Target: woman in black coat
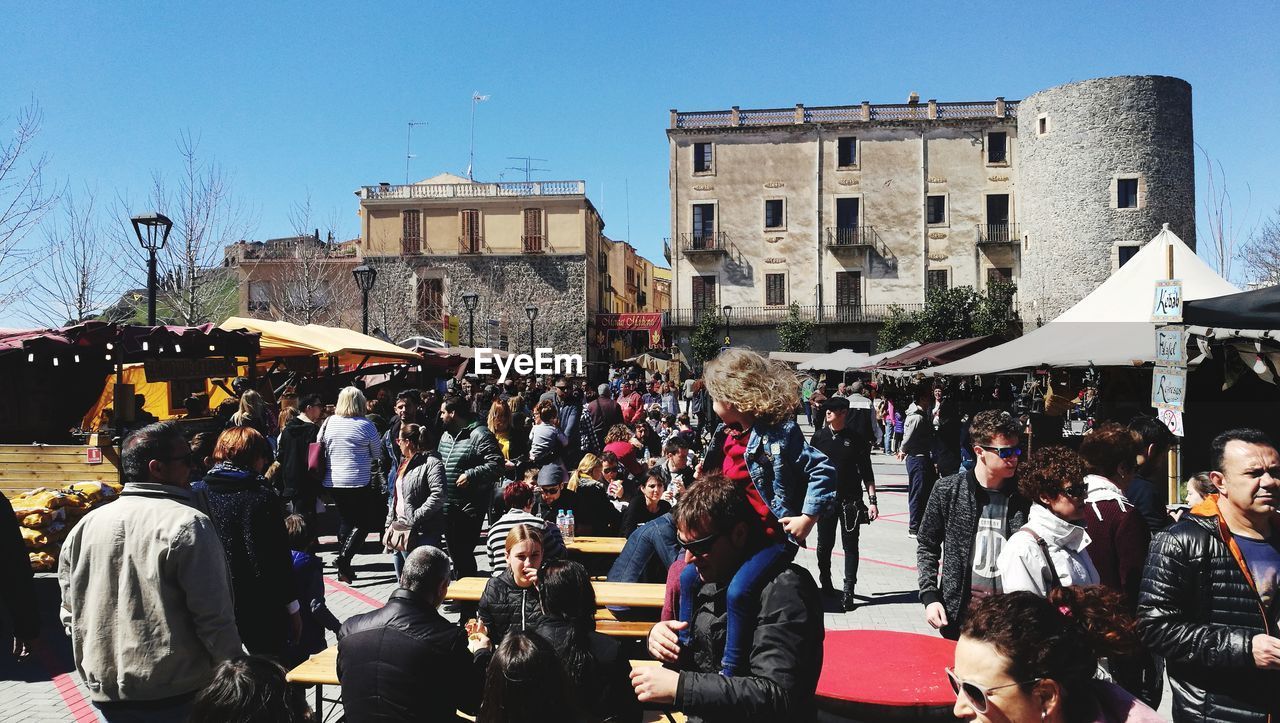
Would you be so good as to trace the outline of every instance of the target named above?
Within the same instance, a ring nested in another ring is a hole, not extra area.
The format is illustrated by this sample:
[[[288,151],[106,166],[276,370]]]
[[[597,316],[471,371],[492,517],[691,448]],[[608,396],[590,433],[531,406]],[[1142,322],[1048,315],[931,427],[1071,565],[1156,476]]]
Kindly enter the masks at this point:
[[[261,475],[272,455],[268,441],[253,427],[231,427],[221,433],[214,451],[214,465],[204,479],[192,486],[194,501],[211,519],[223,545],[231,575],[237,626],[242,640],[250,653],[281,656],[288,645],[301,636],[301,620],[293,584],[292,559],[284,524],[285,513],[283,504]]]
[[[542,562],[543,548],[541,532],[537,528],[524,524],[511,528],[505,541],[507,570],[500,575],[488,580],[478,605],[478,617],[488,631],[489,637],[495,648],[510,629],[530,630],[542,617],[536,586]]]
[[[630,682],[630,665],[618,641],[595,631],[596,600],[590,578],[585,568],[578,562],[558,560],[547,563],[541,570],[538,588],[543,615],[535,631],[552,644],[589,719],[595,721],[641,721],[641,709]]]

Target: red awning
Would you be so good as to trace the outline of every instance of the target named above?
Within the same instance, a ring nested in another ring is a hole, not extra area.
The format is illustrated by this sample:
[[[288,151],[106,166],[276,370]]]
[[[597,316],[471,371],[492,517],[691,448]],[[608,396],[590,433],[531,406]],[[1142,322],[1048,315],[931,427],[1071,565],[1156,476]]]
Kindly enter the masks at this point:
[[[929,343],[922,345],[898,355],[884,360],[874,367],[881,369],[901,369],[934,366],[955,361],[1000,343],[999,338],[989,335],[977,337]]]

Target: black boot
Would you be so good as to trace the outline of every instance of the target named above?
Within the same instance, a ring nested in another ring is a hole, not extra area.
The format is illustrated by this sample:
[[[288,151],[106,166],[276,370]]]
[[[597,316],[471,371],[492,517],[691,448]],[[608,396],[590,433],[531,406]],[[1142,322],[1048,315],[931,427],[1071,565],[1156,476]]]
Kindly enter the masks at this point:
[[[344,583],[350,583],[356,580],[357,576],[350,564],[355,553],[366,534],[363,530],[356,528],[349,535],[343,543],[335,562],[338,579]]]
[[[823,574],[820,570],[820,581],[821,593],[829,595],[833,595],[837,592],[834,586],[829,572]]]
[[[842,607],[845,612],[851,612],[857,607],[858,603],[852,591],[845,591],[842,596]]]

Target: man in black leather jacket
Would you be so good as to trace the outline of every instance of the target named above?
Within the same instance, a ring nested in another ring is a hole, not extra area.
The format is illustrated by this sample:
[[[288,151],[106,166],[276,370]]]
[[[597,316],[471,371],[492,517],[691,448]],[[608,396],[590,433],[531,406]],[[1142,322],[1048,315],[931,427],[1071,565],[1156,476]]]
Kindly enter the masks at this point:
[[[1276,512],[1280,497],[1280,457],[1272,440],[1256,429],[1227,430],[1213,440],[1211,481],[1219,491],[1153,540],[1145,566],[1138,607],[1140,634],[1153,653],[1165,657],[1173,698],[1174,721],[1264,722],[1280,709],[1280,638],[1276,637],[1280,603],[1280,516]]]
[[[336,668],[341,685],[346,720],[353,723],[407,721],[456,721],[458,709],[473,714],[479,706],[484,674],[491,653],[488,638],[480,634],[469,640],[465,630],[443,618],[437,610],[448,589],[451,567],[448,556],[436,547],[422,546],[413,550],[406,558],[399,586],[382,609],[349,618],[341,629]]]
[[[762,589],[745,675],[729,677],[720,674],[725,644],[726,586],[754,548],[747,521],[752,514],[744,492],[723,476],[714,474],[702,477],[682,498],[675,511],[677,536],[689,564],[695,565],[703,582],[694,605],[691,646],[681,649],[677,633],[687,625],[677,621],[661,621],[649,632],[648,652],[667,665],[638,668],[632,672],[632,683],[641,702],[664,703],[686,713],[690,721],[816,721],[814,694],[822,666],[824,625],[819,589],[808,571],[792,562]]]

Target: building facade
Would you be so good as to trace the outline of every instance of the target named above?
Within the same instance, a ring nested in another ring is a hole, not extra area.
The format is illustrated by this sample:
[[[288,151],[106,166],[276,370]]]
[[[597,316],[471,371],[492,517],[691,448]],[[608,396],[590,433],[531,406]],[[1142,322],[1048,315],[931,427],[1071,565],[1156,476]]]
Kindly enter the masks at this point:
[[[294,236],[258,241],[242,241],[225,247],[223,266],[237,275],[237,316],[287,321],[299,324],[316,324],[360,328],[360,293],[351,271],[359,264],[358,240],[339,242],[321,240],[318,232],[313,236]]]
[[[1019,287],[1017,302],[1024,323],[1048,320],[1085,295],[1167,222],[1180,237],[1194,240],[1194,187],[1189,84],[1175,78],[1125,77],[1086,81],[1039,92],[1021,103],[1002,99],[970,103],[909,102],[902,104],[684,112],[672,110],[668,127],[672,233],[665,250],[672,267],[670,324],[682,346],[699,315],[728,308],[735,344],[777,349],[776,326],[796,304],[805,318],[817,321],[813,350],[873,348],[877,329],[893,307],[919,308],[929,286],[969,286],[982,292],[992,280],[1012,281]],[[1064,268],[1079,276],[1059,278]]]
[[[609,240],[603,233],[604,222],[587,196],[584,181],[543,181],[507,183],[478,183],[445,173],[415,184],[365,186],[356,192],[360,200],[362,259],[379,270],[372,313],[383,328],[440,338],[445,314],[461,318],[460,344],[470,345],[473,323],[475,345],[521,351],[547,346],[559,354],[581,354],[590,363],[608,362],[609,350],[591,342],[596,315],[650,309],[651,300],[625,279],[638,279],[644,267],[629,246]],[[479,295],[475,310],[468,312],[462,299],[468,292]]]

